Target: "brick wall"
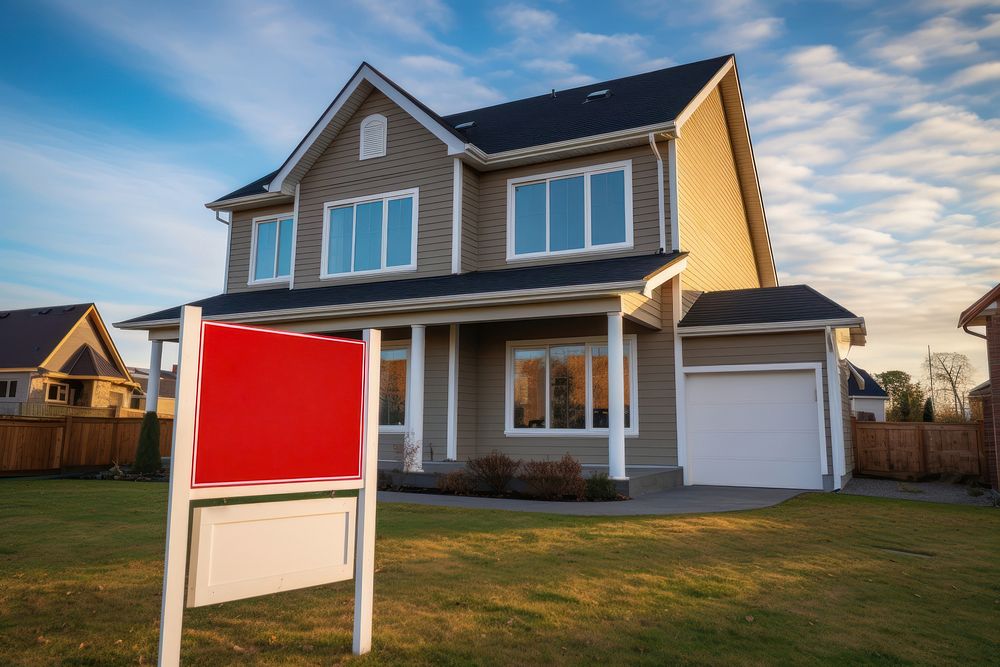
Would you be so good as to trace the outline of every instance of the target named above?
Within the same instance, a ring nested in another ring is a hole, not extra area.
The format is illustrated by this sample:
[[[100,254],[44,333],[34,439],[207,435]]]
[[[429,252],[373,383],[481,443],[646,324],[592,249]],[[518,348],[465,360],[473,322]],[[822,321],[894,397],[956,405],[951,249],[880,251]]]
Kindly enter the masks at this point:
[[[987,337],[987,354],[991,387],[991,399],[984,401],[983,409],[985,441],[991,485],[996,489],[1000,490],[1000,438],[1000,403],[1000,316],[992,316],[987,319],[986,333]]]

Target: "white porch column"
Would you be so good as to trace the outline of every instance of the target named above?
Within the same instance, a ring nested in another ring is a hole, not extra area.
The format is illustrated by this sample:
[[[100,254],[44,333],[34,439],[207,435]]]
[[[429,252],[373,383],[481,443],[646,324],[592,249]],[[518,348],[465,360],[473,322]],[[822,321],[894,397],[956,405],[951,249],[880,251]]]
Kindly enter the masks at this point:
[[[162,354],[163,340],[151,340],[151,347],[150,364],[146,395],[146,412],[157,412],[160,382],[160,370],[162,362]]]
[[[620,480],[627,479],[625,468],[625,404],[623,320],[621,312],[608,312],[608,380],[609,402],[609,478]]]
[[[449,328],[449,355],[448,378],[446,458],[450,460],[457,460],[457,417],[458,349],[459,325],[452,323]]]
[[[425,325],[411,325],[411,337],[410,364],[408,382],[408,407],[409,413],[407,417],[409,441],[416,451],[415,460],[412,466],[408,471],[422,472],[423,446],[424,405],[424,370],[425,348]],[[404,463],[406,459],[406,452],[404,452]]]

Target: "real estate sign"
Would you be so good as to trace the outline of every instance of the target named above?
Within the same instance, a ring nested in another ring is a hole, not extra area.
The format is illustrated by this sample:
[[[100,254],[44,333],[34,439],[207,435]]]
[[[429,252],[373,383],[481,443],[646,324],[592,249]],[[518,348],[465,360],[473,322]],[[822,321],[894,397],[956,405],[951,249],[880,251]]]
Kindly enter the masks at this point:
[[[170,475],[170,490],[160,643],[160,665],[178,665],[183,609],[355,578],[355,654],[369,651],[371,641],[378,391],[379,331],[370,329],[361,340],[302,334],[201,320],[199,308],[184,307],[181,318],[179,372]],[[336,493],[357,488],[357,497]],[[276,497],[310,492],[309,496]]]

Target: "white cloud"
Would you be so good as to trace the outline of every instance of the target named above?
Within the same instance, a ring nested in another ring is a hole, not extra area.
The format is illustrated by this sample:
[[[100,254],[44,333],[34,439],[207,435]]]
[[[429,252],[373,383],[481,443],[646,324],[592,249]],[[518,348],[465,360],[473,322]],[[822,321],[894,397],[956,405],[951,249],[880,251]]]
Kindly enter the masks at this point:
[[[971,66],[956,73],[949,80],[950,84],[957,87],[964,87],[986,82],[1000,79],[1000,61],[992,61]]]
[[[558,16],[552,11],[539,9],[518,4],[514,4],[501,7],[494,12],[504,28],[520,33],[531,33],[546,32],[554,29],[558,21]]]
[[[875,33],[870,38],[870,42],[877,45],[871,50],[877,57],[890,63],[897,68],[909,71],[919,70],[937,60],[967,57],[978,53],[981,49],[980,41],[1000,38],[1000,15],[987,15],[983,27],[974,27],[952,16],[938,16],[928,21],[912,32],[893,38],[885,39],[883,34]]]

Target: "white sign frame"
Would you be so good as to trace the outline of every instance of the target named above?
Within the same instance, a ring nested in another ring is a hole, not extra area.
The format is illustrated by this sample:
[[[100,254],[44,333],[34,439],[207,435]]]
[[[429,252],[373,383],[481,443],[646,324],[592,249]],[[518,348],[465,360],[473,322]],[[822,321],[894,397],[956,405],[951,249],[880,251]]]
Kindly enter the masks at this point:
[[[171,454],[163,587],[158,664],[171,667],[179,666],[191,513],[191,501],[211,498],[236,497],[358,489],[357,499],[343,498],[357,503],[354,524],[353,566],[355,583],[355,601],[353,653],[359,655],[370,652],[372,639],[375,520],[377,484],[379,367],[381,343],[381,330],[365,329],[363,337],[367,348],[364,438],[362,453],[362,481],[328,481],[218,488],[191,488],[202,325],[201,307],[185,306],[181,310],[180,323],[177,390]],[[282,501],[290,505],[302,501]],[[199,513],[200,522],[205,513]]]

